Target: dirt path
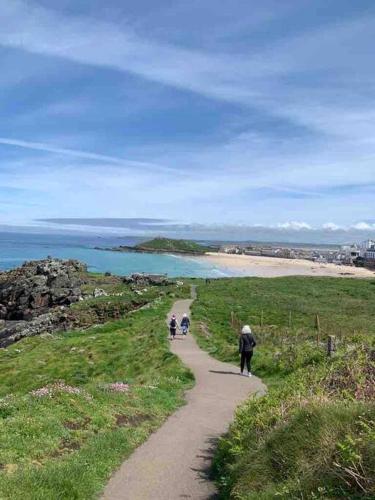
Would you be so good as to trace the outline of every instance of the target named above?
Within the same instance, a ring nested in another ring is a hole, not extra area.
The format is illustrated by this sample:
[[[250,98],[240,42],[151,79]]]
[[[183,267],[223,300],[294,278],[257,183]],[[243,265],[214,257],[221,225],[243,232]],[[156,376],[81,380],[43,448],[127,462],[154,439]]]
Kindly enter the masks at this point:
[[[218,438],[226,431],[237,405],[252,392],[264,393],[265,387],[257,377],[248,378],[240,376],[238,368],[215,360],[199,348],[190,333],[185,339],[180,334],[171,344],[171,348],[194,373],[196,380],[195,387],[186,394],[187,404],[172,415],[144,444],[140,446],[112,477],[105,490],[103,498],[107,500],[148,500],[211,499],[216,497],[215,486],[208,476],[213,451]],[[184,312],[189,312],[192,300],[179,300],[174,305],[168,317],[174,312],[179,320]]]

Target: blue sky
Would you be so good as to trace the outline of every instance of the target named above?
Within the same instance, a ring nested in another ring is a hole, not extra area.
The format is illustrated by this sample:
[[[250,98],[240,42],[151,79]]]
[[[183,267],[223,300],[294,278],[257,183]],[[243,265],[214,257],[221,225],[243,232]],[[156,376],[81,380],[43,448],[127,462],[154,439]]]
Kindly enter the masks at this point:
[[[373,50],[375,42],[375,5],[373,1],[331,0],[232,0],[228,1],[106,0],[0,0],[0,224],[30,224],[34,219],[60,217],[154,217],[171,219],[180,223],[232,224],[293,230],[357,230],[368,234],[374,232],[375,156],[375,70]]]

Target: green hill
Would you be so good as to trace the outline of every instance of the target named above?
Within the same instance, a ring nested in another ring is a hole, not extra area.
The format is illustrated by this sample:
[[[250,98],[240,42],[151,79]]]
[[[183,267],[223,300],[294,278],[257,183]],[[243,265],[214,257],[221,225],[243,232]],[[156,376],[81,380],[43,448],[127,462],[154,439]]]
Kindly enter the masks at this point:
[[[162,252],[181,253],[201,255],[209,251],[213,251],[216,250],[212,247],[204,246],[196,242],[190,240],[180,239],[174,239],[158,237],[148,241],[142,243],[135,246],[134,248],[139,251]]]

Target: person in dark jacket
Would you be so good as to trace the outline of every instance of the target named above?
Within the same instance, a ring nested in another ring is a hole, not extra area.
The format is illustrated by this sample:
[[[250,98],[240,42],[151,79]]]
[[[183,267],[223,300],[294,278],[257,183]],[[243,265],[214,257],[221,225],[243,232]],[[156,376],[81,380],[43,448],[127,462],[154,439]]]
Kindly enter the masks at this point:
[[[247,367],[248,373],[247,377],[251,377],[251,360],[253,353],[253,349],[256,345],[256,342],[252,334],[251,329],[249,325],[245,325],[242,330],[239,340],[239,352],[241,356],[241,361],[240,365],[241,369],[241,375],[246,375],[242,372],[244,372],[245,362]]]
[[[185,312],[181,321],[181,326],[180,324],[182,331],[183,335],[187,335],[190,325],[190,320],[187,314]]]
[[[174,339],[176,335],[176,331],[178,327],[178,324],[176,316],[173,314],[169,323],[169,325],[171,340],[173,340]]]

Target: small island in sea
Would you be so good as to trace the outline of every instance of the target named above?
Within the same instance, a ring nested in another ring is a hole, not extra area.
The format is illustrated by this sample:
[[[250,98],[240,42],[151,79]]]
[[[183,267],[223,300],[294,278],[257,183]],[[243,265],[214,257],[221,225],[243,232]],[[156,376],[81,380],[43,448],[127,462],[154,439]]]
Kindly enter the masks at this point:
[[[213,252],[218,251],[218,247],[212,246],[206,246],[194,241],[182,239],[174,239],[161,237],[157,237],[148,241],[143,242],[134,246],[128,246],[122,245],[111,248],[96,248],[102,250],[124,252],[151,253],[165,253],[180,254],[198,256],[203,255],[209,252]]]

